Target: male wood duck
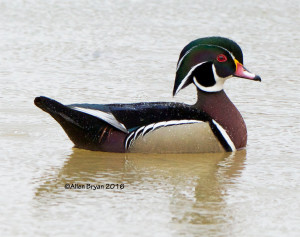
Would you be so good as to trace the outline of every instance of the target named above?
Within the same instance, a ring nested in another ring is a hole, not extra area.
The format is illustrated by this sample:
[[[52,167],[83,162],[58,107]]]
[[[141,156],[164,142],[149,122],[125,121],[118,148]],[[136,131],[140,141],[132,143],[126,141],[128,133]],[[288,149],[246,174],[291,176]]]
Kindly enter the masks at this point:
[[[261,81],[260,77],[246,70],[243,64],[243,54],[238,44],[229,39],[221,37],[207,37],[191,41],[182,51],[178,59],[173,95],[177,94],[180,90],[193,83],[197,87],[198,99],[194,106],[182,103],[161,102],[123,104],[77,104],[65,105],[46,97],[35,97],[35,105],[51,115],[62,127],[76,147],[85,149],[112,152],[170,153],[231,152],[245,147],[247,142],[247,131],[245,123],[240,113],[224,92],[223,87],[225,81],[232,77],[244,78],[256,81]]]

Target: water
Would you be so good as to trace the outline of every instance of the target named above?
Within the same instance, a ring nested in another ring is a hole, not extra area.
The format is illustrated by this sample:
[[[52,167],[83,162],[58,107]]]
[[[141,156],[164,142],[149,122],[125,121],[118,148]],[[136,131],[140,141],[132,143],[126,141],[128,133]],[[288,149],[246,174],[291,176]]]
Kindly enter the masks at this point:
[[[299,94],[299,43],[300,5],[299,1],[190,1],[147,1],[143,0],[121,1],[9,1],[3,0],[0,4],[0,129],[1,179],[0,236],[238,236],[300,236],[300,170],[299,151],[300,117]],[[66,103],[100,103],[154,101],[179,101],[193,104],[196,98],[195,89],[191,86],[181,91],[175,98],[171,98],[176,64],[180,50],[191,40],[209,35],[219,35],[232,38],[240,44],[244,53],[245,66],[262,77],[262,83],[233,78],[225,84],[226,92],[241,112],[247,124],[249,136],[247,150],[231,154],[154,155],[124,154],[113,154],[87,151],[72,148],[72,144],[57,123],[49,116],[33,105],[34,96],[44,95]],[[85,184],[125,184],[124,189],[104,190],[65,190],[64,186],[69,183]]]

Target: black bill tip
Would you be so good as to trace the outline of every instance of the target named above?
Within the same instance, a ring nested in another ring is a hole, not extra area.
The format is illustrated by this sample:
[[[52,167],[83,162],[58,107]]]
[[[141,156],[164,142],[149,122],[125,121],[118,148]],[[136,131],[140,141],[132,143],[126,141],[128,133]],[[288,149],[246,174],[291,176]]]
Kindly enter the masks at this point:
[[[261,82],[262,81],[260,76],[256,75],[253,79],[253,80]]]

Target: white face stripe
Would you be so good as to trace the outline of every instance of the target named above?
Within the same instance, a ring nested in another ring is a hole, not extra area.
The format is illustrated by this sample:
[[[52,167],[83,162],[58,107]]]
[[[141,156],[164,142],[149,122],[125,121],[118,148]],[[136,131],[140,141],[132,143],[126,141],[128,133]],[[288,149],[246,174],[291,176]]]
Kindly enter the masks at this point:
[[[176,71],[178,71],[179,68],[184,58],[189,54],[191,50],[198,46],[197,44],[196,46],[194,46],[183,55],[185,56],[182,56],[182,57],[178,63]]]
[[[99,110],[92,109],[79,107],[71,107],[72,109],[88,114],[98,118],[108,123],[114,127],[121,130],[122,131],[126,133],[128,133],[128,131],[124,125],[125,124],[120,123],[111,113],[104,112]]]
[[[222,126],[214,120],[211,121],[216,125],[216,126],[218,130],[219,130],[223,137],[226,141],[227,143],[230,147],[232,151],[236,151],[236,148],[230,137],[228,135],[224,128],[222,128]]]
[[[198,83],[196,79],[194,77],[193,80],[194,84],[201,90],[207,92],[217,92],[223,90],[224,86],[224,82],[228,79],[232,77],[234,75],[231,75],[225,78],[219,77],[217,73],[216,74],[216,69],[214,65],[215,64],[212,64],[212,68],[216,84],[210,87],[205,87]],[[185,53],[178,63],[177,70],[177,72],[184,58],[189,54],[191,50],[200,45],[206,45],[211,46],[218,47],[229,53],[233,60],[236,60],[233,54],[228,50],[227,49],[217,45],[204,44],[200,44],[193,47]],[[206,61],[201,63],[200,63],[192,67],[188,73],[185,77],[181,82],[176,91],[174,95],[176,95],[183,86],[189,77],[195,69],[196,68],[204,63],[208,62]]]
[[[144,136],[145,134],[161,127],[165,127],[170,126],[184,124],[203,123],[203,121],[197,120],[173,120],[169,121],[164,121],[147,125],[148,126],[144,126],[130,133],[127,137],[125,143],[125,149],[129,149],[132,144],[133,144],[134,140],[141,136],[140,135]],[[143,130],[142,132],[140,131]]]
[[[233,60],[235,60],[235,58],[233,54],[228,50],[227,49],[217,45],[205,44],[199,44],[194,46],[186,52],[182,57],[178,63],[176,70],[177,72],[183,60],[191,51],[193,49],[196,47],[198,47],[200,45],[204,45],[213,46],[221,48],[226,51],[230,54]]]
[[[216,69],[214,65],[212,63],[212,69],[214,77],[216,83],[212,86],[207,87],[203,86],[197,81],[195,77],[193,79],[194,84],[201,90],[207,92],[217,92],[223,90],[225,81],[233,76],[231,75],[225,78],[219,77],[216,71]]]
[[[176,95],[178,92],[182,87],[185,83],[194,70],[199,66],[207,62],[205,61],[206,62],[202,62],[192,67],[188,73],[185,77],[181,82],[176,91],[174,95]]]

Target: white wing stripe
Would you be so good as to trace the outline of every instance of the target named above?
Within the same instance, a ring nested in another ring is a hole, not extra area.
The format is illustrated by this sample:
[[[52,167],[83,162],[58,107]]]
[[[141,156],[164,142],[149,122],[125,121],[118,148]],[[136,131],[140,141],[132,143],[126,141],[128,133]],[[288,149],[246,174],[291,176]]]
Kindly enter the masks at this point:
[[[85,108],[77,107],[71,107],[72,109],[88,114],[98,118],[102,120],[103,120],[108,123],[114,127],[115,127],[126,133],[128,133],[128,131],[124,125],[125,124],[120,123],[111,113],[104,112],[99,110]]]

